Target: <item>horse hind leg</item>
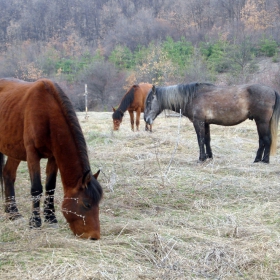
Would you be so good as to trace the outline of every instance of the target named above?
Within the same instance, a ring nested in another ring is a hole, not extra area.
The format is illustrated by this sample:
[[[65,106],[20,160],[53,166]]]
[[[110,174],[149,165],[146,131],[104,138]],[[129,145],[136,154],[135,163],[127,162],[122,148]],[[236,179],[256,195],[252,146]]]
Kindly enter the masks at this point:
[[[58,168],[54,157],[48,159],[46,170],[46,180],[45,193],[44,208],[44,212],[45,222],[51,224],[56,224],[57,220],[55,215],[54,200],[54,195],[55,191]]]
[[[141,112],[141,108],[138,108],[136,112],[136,126],[138,132],[139,130],[140,120]]]
[[[262,140],[259,136],[259,148],[258,148],[254,162],[257,163],[255,162],[260,162],[262,159],[262,157],[264,149],[264,145],[263,138]]]
[[[19,212],[16,203],[15,196],[15,192],[14,185],[16,177],[16,172],[19,165],[20,161],[8,157],[5,165],[3,169],[3,175],[5,194],[5,211],[8,215],[9,220],[15,220],[21,218],[22,218],[22,216]]]
[[[261,161],[265,163],[269,163],[269,159],[271,143],[271,133],[269,128],[269,124],[268,122],[266,123],[257,123],[257,127],[259,138],[259,147],[257,152],[256,157],[254,162],[258,162]]]
[[[265,135],[263,138],[264,144],[264,150],[263,155],[262,162],[267,163],[269,163],[270,150],[271,144],[271,136],[269,132],[269,135]]]

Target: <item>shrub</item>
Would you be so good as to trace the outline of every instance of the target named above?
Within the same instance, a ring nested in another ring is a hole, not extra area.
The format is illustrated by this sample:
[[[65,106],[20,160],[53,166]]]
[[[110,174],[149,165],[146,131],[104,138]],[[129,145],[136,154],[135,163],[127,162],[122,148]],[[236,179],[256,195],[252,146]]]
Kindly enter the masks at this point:
[[[214,43],[201,43],[200,47],[202,54],[206,57],[208,68],[213,71],[213,70],[220,73],[225,71],[229,69],[230,63],[230,62],[227,55],[227,51],[229,44],[227,41],[220,40]]]
[[[277,52],[278,46],[276,41],[272,39],[262,39],[260,42],[259,47],[260,45],[260,54],[263,55],[270,57],[273,57]]]
[[[172,38],[171,37],[167,37],[167,39],[163,42],[162,46],[163,50],[167,55],[167,58],[171,60],[172,62],[180,67],[180,69],[184,69],[185,68],[189,58],[193,53],[193,48],[194,50],[192,43],[187,41],[183,36],[180,41],[174,42]]]
[[[130,69],[135,66],[135,61],[133,57],[133,53],[126,47],[124,46],[118,45],[111,53],[109,57],[109,61],[115,65],[117,67],[121,69]]]

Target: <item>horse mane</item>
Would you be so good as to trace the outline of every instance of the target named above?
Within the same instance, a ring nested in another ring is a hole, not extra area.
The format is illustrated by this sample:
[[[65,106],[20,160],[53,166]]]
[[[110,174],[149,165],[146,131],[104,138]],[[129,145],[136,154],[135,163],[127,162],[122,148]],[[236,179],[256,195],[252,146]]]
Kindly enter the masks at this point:
[[[162,110],[170,108],[179,109],[184,109],[186,105],[191,103],[194,97],[199,89],[204,86],[211,86],[209,87],[216,86],[210,83],[202,83],[192,82],[194,83],[186,84],[181,84],[164,87],[157,87],[156,90],[156,94],[158,102],[160,105]]]
[[[139,87],[138,85],[133,85],[127,92],[123,97],[120,104],[113,114],[112,116],[114,120],[115,119],[121,120],[124,114],[124,113],[130,105],[133,102],[134,98],[135,89]]]
[[[55,90],[53,91],[50,83],[47,79],[42,82],[44,82],[46,89],[52,92],[56,100],[61,106],[62,111],[66,119],[72,134],[74,140],[79,151],[79,155],[81,158],[83,166],[83,176],[91,170],[89,162],[87,147],[85,139],[80,125],[76,114],[73,106],[70,100],[57,83],[54,83]],[[89,183],[88,186],[85,190],[89,196],[93,198],[93,199],[97,204],[101,200],[102,194],[102,189],[99,183],[94,185]]]
[[[54,94],[54,96],[57,101],[61,106],[64,115],[66,119],[72,134],[74,140],[79,151],[84,167],[84,172],[86,172],[91,169],[90,168],[86,144],[85,139],[83,134],[77,117],[75,111],[71,102],[67,96],[63,91],[60,86],[56,83],[54,83],[54,84],[57,94]]]

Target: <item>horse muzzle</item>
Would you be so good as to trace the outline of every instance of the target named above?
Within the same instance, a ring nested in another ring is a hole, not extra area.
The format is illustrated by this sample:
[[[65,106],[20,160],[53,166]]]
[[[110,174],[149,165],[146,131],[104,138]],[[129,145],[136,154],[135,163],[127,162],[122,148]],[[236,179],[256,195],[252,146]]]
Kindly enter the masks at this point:
[[[153,119],[149,117],[148,117],[144,119],[145,121],[148,125],[152,125],[153,121]]]

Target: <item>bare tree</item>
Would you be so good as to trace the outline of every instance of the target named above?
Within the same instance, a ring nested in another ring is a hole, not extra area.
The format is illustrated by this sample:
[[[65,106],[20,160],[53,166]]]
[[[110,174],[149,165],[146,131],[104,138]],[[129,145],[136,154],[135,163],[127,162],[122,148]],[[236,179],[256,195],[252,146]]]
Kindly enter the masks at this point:
[[[111,106],[116,106],[120,99],[123,94],[123,85],[125,84],[126,74],[117,70],[113,65],[108,62],[101,61],[97,61],[87,68],[84,72],[80,74],[76,87],[83,88],[84,83],[88,85],[88,108],[91,110],[101,111],[106,110],[110,110]],[[81,92],[80,90],[77,94],[83,99]]]

